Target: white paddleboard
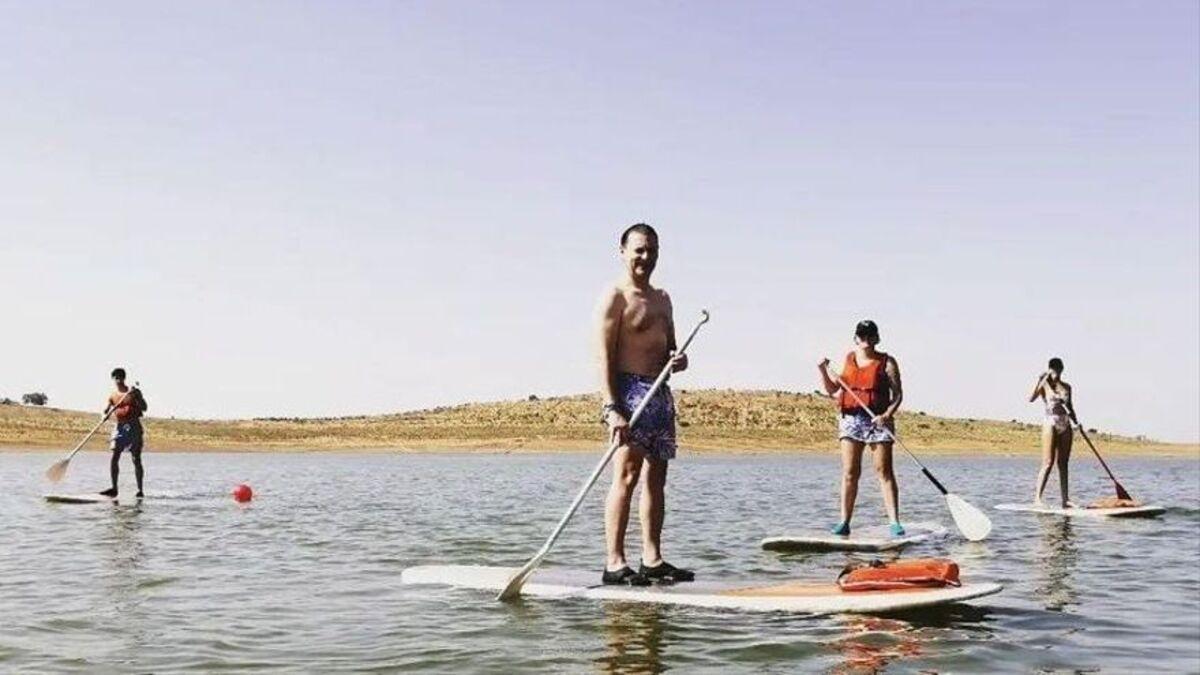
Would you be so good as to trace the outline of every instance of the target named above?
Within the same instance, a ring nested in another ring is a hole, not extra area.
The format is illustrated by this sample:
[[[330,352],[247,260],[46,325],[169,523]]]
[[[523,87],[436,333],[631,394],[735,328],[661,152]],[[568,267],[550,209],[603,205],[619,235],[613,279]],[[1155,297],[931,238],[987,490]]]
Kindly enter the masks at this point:
[[[82,494],[47,494],[43,496],[47,502],[65,504],[93,504],[130,503],[134,503],[142,500],[132,495],[125,495],[123,494],[116,498],[106,496],[95,493],[84,493]]]
[[[900,549],[911,544],[944,537],[948,534],[947,529],[937,524],[928,523],[905,524],[906,534],[896,537],[891,535],[887,526],[876,526],[852,530],[851,535],[836,535],[826,531],[768,537],[761,541],[762,549],[785,552],[855,551],[866,552],[880,552]]]
[[[975,583],[943,588],[919,588],[889,591],[844,592],[832,582],[790,582],[761,584],[749,582],[689,582],[645,587],[607,586],[599,584],[600,571],[547,568],[536,571],[523,587],[522,594],[527,596],[553,598],[573,598],[681,605],[754,611],[781,611],[819,614],[888,612],[956,603],[997,593],[1003,586],[995,583]],[[421,566],[404,569],[401,578],[402,584],[431,584],[499,592],[505,587],[516,568],[476,566]]]
[[[1005,511],[1024,512],[1075,517],[1143,518],[1150,517],[1156,517],[1166,512],[1166,507],[1154,505],[1145,505],[1133,507],[1095,508],[1078,507],[1072,508],[1064,508],[1047,505],[1039,506],[1030,504],[996,504],[995,509]]]

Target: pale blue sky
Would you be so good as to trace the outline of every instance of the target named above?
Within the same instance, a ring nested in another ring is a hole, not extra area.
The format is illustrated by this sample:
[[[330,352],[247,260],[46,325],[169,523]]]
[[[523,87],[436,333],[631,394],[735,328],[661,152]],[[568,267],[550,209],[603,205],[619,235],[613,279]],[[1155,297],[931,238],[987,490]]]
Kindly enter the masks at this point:
[[[659,280],[673,292],[682,331],[703,306],[714,318],[694,348],[693,369],[675,385],[813,390],[820,356],[841,360],[855,321],[872,316],[905,372],[908,407],[952,415],[1036,420],[1040,411],[1024,399],[1048,357],[1063,356],[1087,425],[1178,440],[1200,439],[1200,3],[1165,2],[588,3],[392,2],[0,3],[0,228],[0,281],[5,289],[0,396],[44,389],[58,406],[98,408],[110,366],[124,363],[142,382],[157,414],[218,417],[372,413],[467,401],[594,390],[588,339],[593,300],[618,270],[614,237],[629,222],[648,220],[663,234]]]

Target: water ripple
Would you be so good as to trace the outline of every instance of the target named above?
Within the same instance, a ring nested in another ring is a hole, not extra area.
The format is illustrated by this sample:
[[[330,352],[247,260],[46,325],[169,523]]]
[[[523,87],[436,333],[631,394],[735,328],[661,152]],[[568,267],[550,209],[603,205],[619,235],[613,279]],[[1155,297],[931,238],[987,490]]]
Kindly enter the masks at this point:
[[[0,548],[0,663],[5,671],[213,672],[263,670],[301,672],[704,672],[1045,671],[1196,671],[1200,666],[1200,468],[1194,460],[1115,458],[1113,467],[1135,493],[1171,507],[1162,519],[1135,521],[1068,520],[994,511],[995,530],[988,542],[970,543],[954,538],[913,547],[904,555],[950,555],[967,575],[1005,582],[1006,592],[975,604],[873,617],[812,617],[571,600],[496,603],[489,593],[399,585],[399,573],[409,565],[445,563],[519,565],[542,543],[595,458],[577,455],[156,455],[148,458],[153,495],[142,504],[50,505],[40,500],[40,474],[55,454],[0,454],[0,509],[7,515]],[[668,557],[709,577],[748,580],[831,577],[857,555],[779,555],[758,550],[757,539],[789,529],[826,525],[836,519],[837,461],[831,456],[684,457],[672,469],[666,539]],[[937,457],[930,462],[939,477],[980,506],[1026,499],[1035,468],[1033,459]],[[601,569],[601,494],[595,490],[551,556],[551,563]],[[905,520],[950,522],[939,497],[917,473],[901,473]],[[77,458],[64,491],[90,491],[105,475],[106,457],[88,453]],[[1074,469],[1073,486],[1080,497],[1106,496],[1112,485],[1085,460]],[[882,506],[874,482],[864,477],[858,523],[882,521]],[[256,501],[239,507],[227,495],[242,480],[256,486]],[[637,560],[637,525],[631,527],[631,558]]]

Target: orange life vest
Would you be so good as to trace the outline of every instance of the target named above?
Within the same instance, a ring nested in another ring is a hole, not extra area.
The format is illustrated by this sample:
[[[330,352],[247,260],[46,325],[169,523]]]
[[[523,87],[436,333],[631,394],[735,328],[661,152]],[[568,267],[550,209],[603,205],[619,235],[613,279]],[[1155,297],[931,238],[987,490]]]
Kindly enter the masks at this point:
[[[951,559],[910,559],[887,563],[876,560],[865,566],[848,566],[838,577],[837,584],[843,591],[873,591],[890,590],[920,587],[940,587],[961,585],[959,578],[959,566]]]
[[[114,412],[114,416],[118,422],[127,422],[140,418],[142,413],[140,403],[132,392],[126,393],[114,393],[110,398],[111,403],[115,405]],[[125,399],[122,401],[122,395]]]
[[[877,353],[875,359],[866,366],[859,367],[853,351],[847,355],[841,375],[842,379],[872,411],[878,414],[884,412],[891,401],[890,386],[885,367],[889,357],[883,353]],[[844,412],[852,412],[861,410],[860,404],[850,394],[843,390],[839,396],[840,409]]]

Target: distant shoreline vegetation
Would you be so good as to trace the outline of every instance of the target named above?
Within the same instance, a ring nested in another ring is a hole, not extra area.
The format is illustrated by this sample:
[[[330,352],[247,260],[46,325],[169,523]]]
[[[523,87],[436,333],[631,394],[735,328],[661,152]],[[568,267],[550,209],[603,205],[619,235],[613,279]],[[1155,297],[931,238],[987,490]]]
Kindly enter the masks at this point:
[[[48,404],[50,398],[45,393],[39,392],[33,392],[22,395],[20,405],[35,406],[44,406]],[[0,397],[0,405],[18,405],[18,402],[7,397]]]
[[[388,414],[317,417],[270,416],[239,420],[146,419],[151,450],[271,450],[528,451],[594,450],[604,445],[605,433],[598,421],[599,398],[592,394],[453,405]],[[712,390],[676,390],[679,413],[679,441],[684,450],[716,452],[832,451],[836,448],[834,410],[829,398],[811,392]],[[1009,454],[1040,452],[1040,423],[939,417],[919,410],[900,414],[898,431],[913,450]],[[64,447],[72,445],[96,422],[96,414],[45,407],[0,405],[0,446],[12,448]],[[1142,436],[1126,437],[1088,429],[1102,450],[1147,454],[1196,454],[1198,445],[1163,443]],[[105,448],[106,440],[98,437],[88,447]]]

